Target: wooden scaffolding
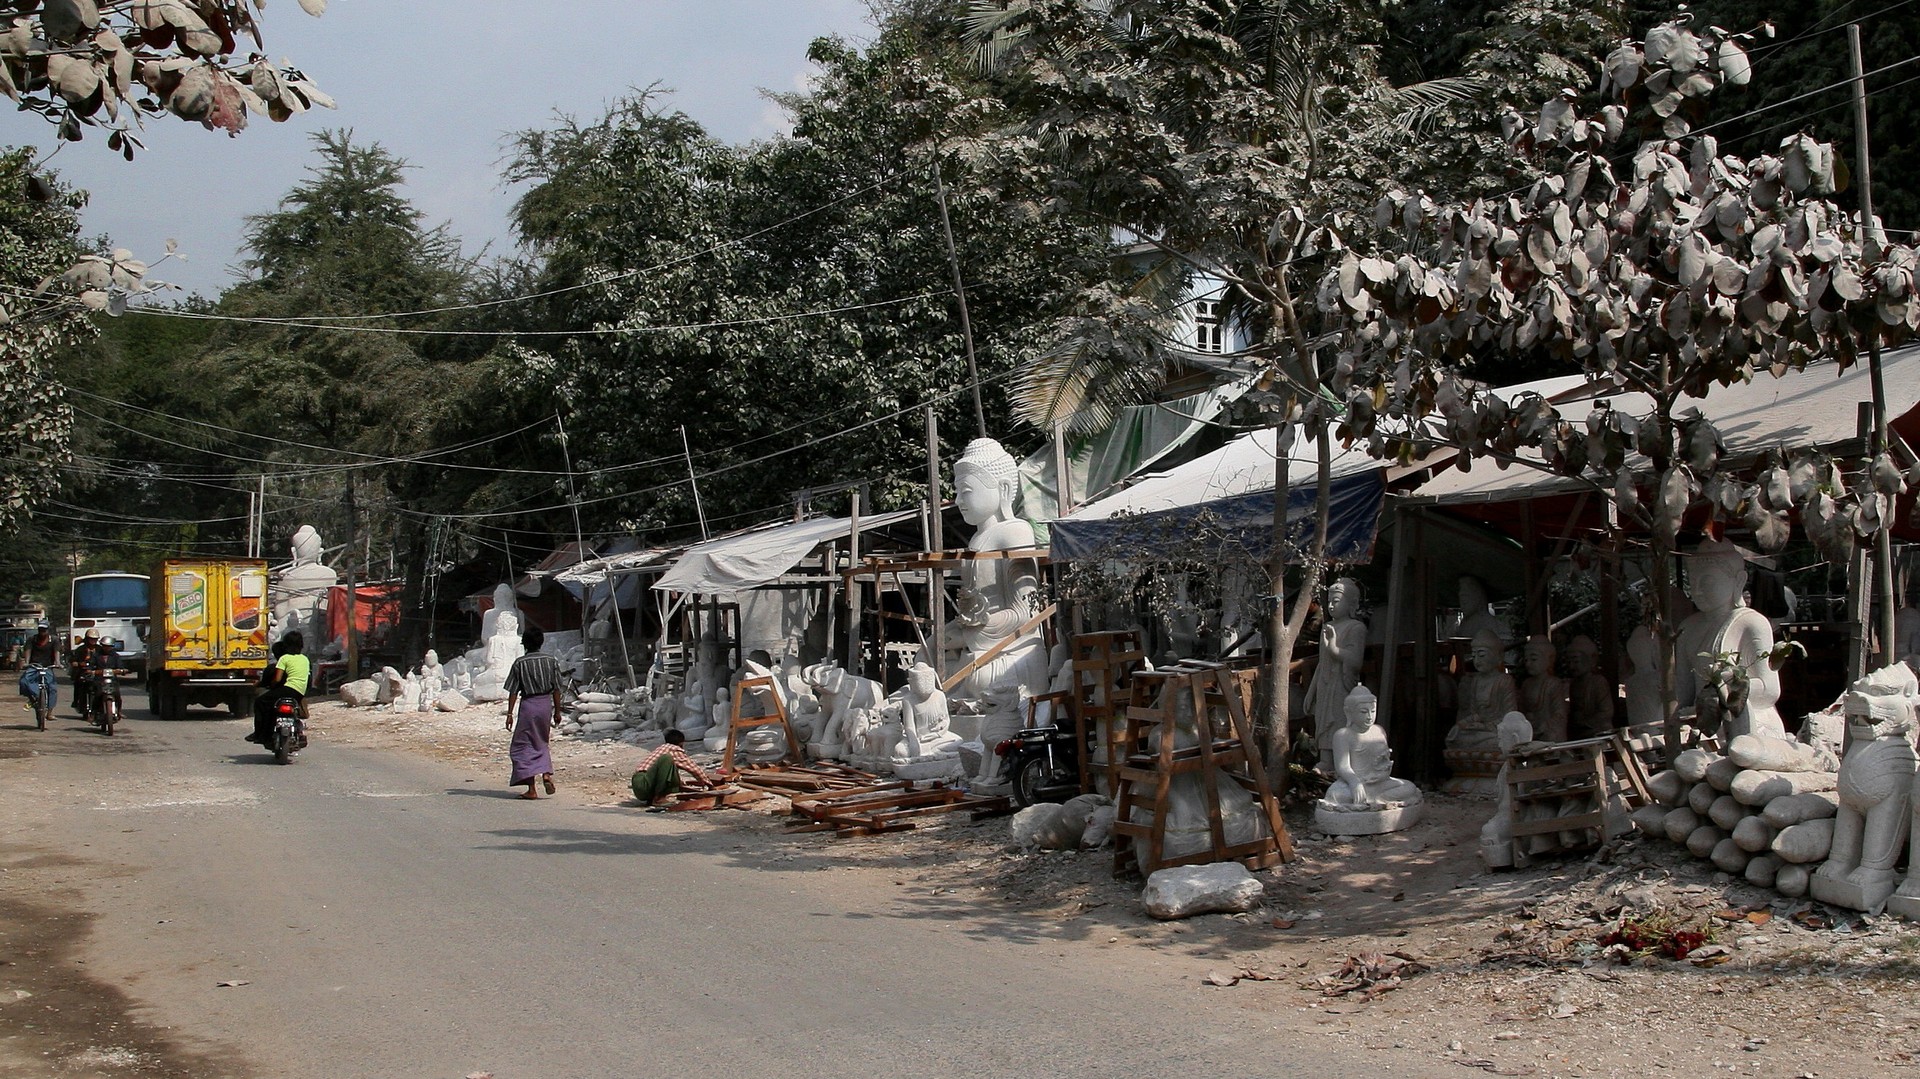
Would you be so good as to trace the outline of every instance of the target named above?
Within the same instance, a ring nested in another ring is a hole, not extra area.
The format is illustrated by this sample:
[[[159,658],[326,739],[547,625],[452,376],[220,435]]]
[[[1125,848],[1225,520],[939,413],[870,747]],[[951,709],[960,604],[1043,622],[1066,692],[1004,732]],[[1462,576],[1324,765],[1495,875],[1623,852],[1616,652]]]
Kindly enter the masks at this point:
[[[1145,874],[1165,867],[1235,860],[1255,870],[1293,859],[1293,846],[1267,778],[1251,721],[1252,695],[1258,672],[1214,663],[1186,660],[1170,668],[1133,674],[1117,771],[1114,874],[1123,877],[1136,867]],[[1192,776],[1199,782],[1210,831],[1207,847],[1172,857],[1164,849],[1172,789],[1177,777]],[[1255,796],[1255,809],[1267,833],[1231,843],[1225,834],[1218,779],[1223,776]],[[1178,730],[1190,720],[1194,745],[1179,746]]]

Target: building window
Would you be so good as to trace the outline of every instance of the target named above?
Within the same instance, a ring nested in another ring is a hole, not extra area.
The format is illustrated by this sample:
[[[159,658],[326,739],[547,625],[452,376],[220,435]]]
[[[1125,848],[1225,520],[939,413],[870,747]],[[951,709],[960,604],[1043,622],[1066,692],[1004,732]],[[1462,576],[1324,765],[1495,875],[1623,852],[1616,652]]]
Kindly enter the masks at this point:
[[[1195,331],[1195,348],[1197,352],[1217,354],[1224,353],[1224,332],[1221,317],[1221,304],[1219,300],[1209,299],[1193,300]]]

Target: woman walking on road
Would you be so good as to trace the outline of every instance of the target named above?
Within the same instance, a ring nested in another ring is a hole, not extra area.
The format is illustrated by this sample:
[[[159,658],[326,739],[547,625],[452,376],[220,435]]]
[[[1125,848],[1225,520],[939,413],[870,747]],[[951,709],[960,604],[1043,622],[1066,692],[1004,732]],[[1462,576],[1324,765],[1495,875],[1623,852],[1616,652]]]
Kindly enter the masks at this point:
[[[506,726],[513,731],[510,746],[511,773],[508,786],[526,785],[527,791],[519,798],[533,800],[540,797],[539,788],[543,783],[547,795],[555,794],[550,745],[552,725],[559,708],[561,672],[557,657],[539,653],[545,635],[537,628],[529,627],[520,638],[526,653],[512,663],[504,683],[508,693]]]

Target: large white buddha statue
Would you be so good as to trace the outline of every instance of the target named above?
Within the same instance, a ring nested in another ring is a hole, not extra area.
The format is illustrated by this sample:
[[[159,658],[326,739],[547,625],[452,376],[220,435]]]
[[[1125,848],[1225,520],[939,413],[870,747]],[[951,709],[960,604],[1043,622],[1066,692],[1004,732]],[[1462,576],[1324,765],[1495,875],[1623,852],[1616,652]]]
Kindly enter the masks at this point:
[[[302,525],[292,536],[290,546],[291,564],[275,570],[270,586],[275,639],[292,630],[299,630],[304,637],[309,654],[319,655],[328,644],[326,610],[330,589],[340,581],[338,573],[323,563],[324,545],[320,536],[311,525]]]
[[[1776,739],[1786,739],[1784,724],[1776,706],[1781,694],[1780,676],[1768,660],[1776,640],[1770,620],[1744,603],[1748,574],[1740,549],[1725,541],[1707,541],[1698,546],[1686,559],[1688,595],[1697,610],[1680,624],[1674,649],[1675,698],[1682,710],[1698,710],[1703,692],[1711,692],[1710,677],[1717,665],[1726,664],[1745,674],[1744,696],[1729,701],[1721,733],[1723,746],[1739,735],[1749,734]]]
[[[973,781],[976,786],[991,787],[1001,784],[1001,757],[989,749],[1024,726],[1022,698],[1044,692],[1049,680],[1045,642],[1038,628],[1021,629],[1037,610],[1038,566],[1029,558],[982,558],[966,560],[959,573],[962,586],[955,597],[956,629],[968,663],[981,661],[965,682],[964,695],[975,701],[981,716],[978,740],[987,747]],[[1032,526],[1014,513],[1018,464],[996,440],[982,438],[971,441],[954,466],[954,501],[964,520],[976,528],[967,546],[969,552],[982,553],[1033,548],[1036,542]]]
[[[469,668],[473,673],[472,699],[477,702],[505,700],[508,695],[503,685],[512,662],[525,653],[521,641],[522,621],[512,587],[503,583],[493,591],[493,607],[482,616],[482,644],[467,654]]]

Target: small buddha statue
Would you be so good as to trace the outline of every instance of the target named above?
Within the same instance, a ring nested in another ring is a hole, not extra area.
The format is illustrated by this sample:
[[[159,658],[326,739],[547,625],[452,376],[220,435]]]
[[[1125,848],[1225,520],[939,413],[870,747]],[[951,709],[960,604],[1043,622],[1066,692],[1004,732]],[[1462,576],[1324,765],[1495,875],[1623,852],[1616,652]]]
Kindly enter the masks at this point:
[[[1554,673],[1556,654],[1551,639],[1544,635],[1532,635],[1525,644],[1523,650],[1526,677],[1520,684],[1521,711],[1527,716],[1539,740],[1549,742],[1563,742],[1568,740],[1569,720],[1569,687],[1567,681]]]
[[[1513,679],[1503,668],[1504,641],[1491,629],[1483,629],[1472,641],[1470,655],[1472,670],[1459,680],[1456,720],[1446,737],[1443,757],[1456,778],[1453,786],[1462,791],[1487,790],[1501,763],[1498,729],[1502,717],[1519,710],[1519,694]]]
[[[1614,689],[1606,677],[1598,672],[1599,652],[1596,642],[1584,635],[1578,635],[1569,643],[1567,650],[1567,666],[1569,674],[1568,736],[1573,739],[1601,737],[1610,733],[1615,727]]]
[[[1410,827],[1418,818],[1417,808],[1424,800],[1416,784],[1392,776],[1392,756],[1385,733],[1376,725],[1377,699],[1365,685],[1356,685],[1344,700],[1343,724],[1329,732],[1327,748],[1332,757],[1335,780],[1315,808],[1315,825],[1330,835],[1378,834]]]
[[[1657,661],[1657,642],[1651,628],[1645,625],[1635,626],[1625,640],[1625,652],[1632,669],[1623,684],[1628,726],[1664,723],[1665,713]]]
[[[1305,706],[1313,715],[1321,771],[1332,770],[1333,762],[1329,741],[1334,731],[1346,724],[1345,706],[1348,695],[1359,682],[1367,639],[1367,626],[1356,616],[1361,599],[1361,590],[1356,580],[1344,577],[1334,581],[1327,589],[1320,639],[1320,651],[1306,695]]]
[[[939,688],[937,674],[930,665],[920,661],[907,670],[907,686],[895,695],[900,707],[901,721],[901,739],[891,748],[896,761],[912,761],[935,755],[955,754],[961,738],[950,729],[951,719],[946,696]]]

